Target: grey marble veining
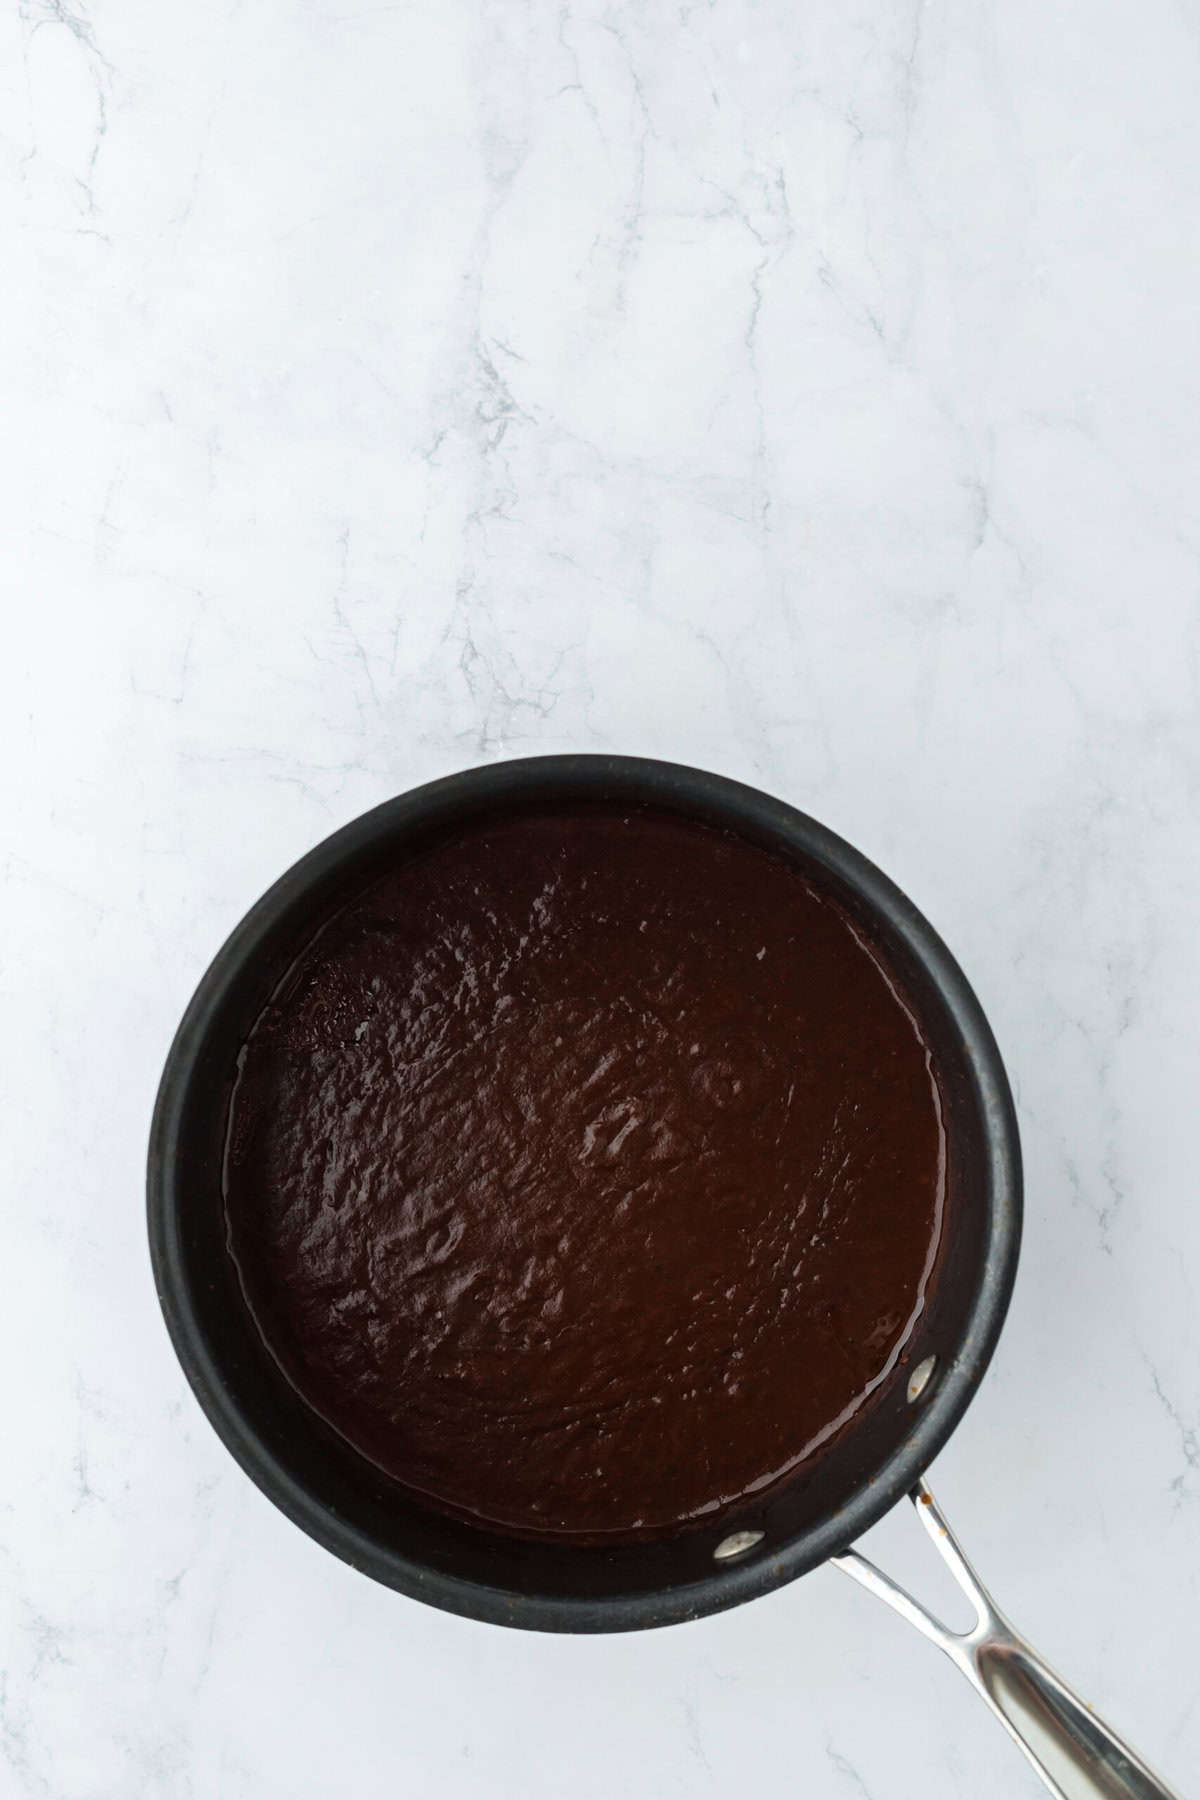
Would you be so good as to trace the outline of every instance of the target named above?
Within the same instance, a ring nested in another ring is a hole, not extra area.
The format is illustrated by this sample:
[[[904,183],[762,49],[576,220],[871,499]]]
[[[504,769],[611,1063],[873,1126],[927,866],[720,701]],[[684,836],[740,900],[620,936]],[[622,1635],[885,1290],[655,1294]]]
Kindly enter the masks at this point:
[[[238,1473],[197,1411],[167,1346],[149,1276],[140,1207],[144,1135],[162,1056],[194,980],[247,903],[294,857],[361,808],[427,777],[486,758],[568,748],[657,753],[752,779],[817,814],[883,864],[943,930],[993,1019],[1018,1095],[1030,1195],[1023,1273],[994,1372],[933,1478],[995,1594],[1038,1645],[1186,1793],[1200,1762],[1200,1354],[1195,1096],[1200,1085],[1200,387],[1195,295],[1200,289],[1200,16],[1193,5],[778,4],[778,0],[534,6],[523,0],[240,0],[211,7],[23,0],[0,18],[4,625],[3,1061],[5,1454],[0,1459],[0,1793],[68,1800],[290,1800],[333,1793],[650,1800],[784,1790],[848,1800],[995,1800],[1038,1791],[1017,1756],[933,1652],[831,1570],[723,1618],[640,1638],[562,1643],[443,1618],[372,1586],[305,1541]],[[903,1574],[928,1567],[898,1519],[876,1550]]]

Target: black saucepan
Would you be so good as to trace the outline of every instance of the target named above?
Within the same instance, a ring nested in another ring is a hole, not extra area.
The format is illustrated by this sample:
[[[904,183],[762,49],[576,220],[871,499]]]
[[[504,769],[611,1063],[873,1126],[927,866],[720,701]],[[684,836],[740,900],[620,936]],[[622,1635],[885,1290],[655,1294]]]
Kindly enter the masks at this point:
[[[827,828],[774,798],[725,778],[662,762],[611,756],[560,756],[500,763],[447,777],[383,804],[329,837],[276,882],[236,928],[199,984],[169,1052],[153,1119],[148,1166],[148,1218],[154,1277],[174,1347],[204,1411],[244,1470],[297,1525],[353,1566],[411,1597],[491,1623],[575,1633],[643,1628],[696,1618],[765,1593],[840,1553],[917,1484],[960,1420],[988,1365],[1003,1322],[1015,1274],[1021,1226],[1021,1161],[1013,1102],[994,1038],[967,981],[933,928],[884,874]],[[430,1511],[359,1455],[306,1407],[267,1353],[247,1313],[226,1248],[221,1189],[224,1128],[239,1050],[281,973],[329,904],[373,869],[472,822],[543,805],[595,801],[667,809],[725,827],[813,872],[871,932],[903,979],[936,1057],[943,1091],[951,1206],[941,1273],[902,1360],[876,1403],[821,1456],[815,1469],[705,1531],[693,1530],[666,1541],[600,1548],[519,1540]],[[1060,1792],[1162,1795],[1161,1788],[1095,1787]]]

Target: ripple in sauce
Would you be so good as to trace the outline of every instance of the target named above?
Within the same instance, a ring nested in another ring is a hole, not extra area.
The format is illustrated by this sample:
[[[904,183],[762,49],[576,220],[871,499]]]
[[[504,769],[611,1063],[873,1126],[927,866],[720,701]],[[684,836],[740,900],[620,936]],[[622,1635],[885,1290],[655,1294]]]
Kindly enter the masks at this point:
[[[228,1234],[245,1295],[266,1344],[304,1400],[367,1458],[438,1507],[527,1534],[599,1538],[677,1530],[785,1479],[850,1421],[892,1370],[921,1310],[942,1227],[946,1165],[939,1095],[928,1045],[885,962],[835,903],[788,864],[732,835],[664,814],[581,812],[515,818],[474,830],[378,877],[317,929],[244,1044],[230,1115],[224,1174]]]

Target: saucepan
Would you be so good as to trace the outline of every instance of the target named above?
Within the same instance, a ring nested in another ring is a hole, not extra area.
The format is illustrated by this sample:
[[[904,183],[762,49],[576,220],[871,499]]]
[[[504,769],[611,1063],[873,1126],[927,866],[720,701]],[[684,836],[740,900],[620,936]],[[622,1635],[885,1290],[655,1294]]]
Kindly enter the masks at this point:
[[[1017,1265],[1022,1205],[1019,1135],[1009,1087],[992,1032],[963,974],[930,924],[884,874],[832,831],[780,801],[730,779],[663,762],[612,756],[555,756],[504,762],[450,776],[386,802],[334,834],[289,870],[245,916],[206,972],[177,1031],[159,1088],[148,1157],[148,1221],[154,1276],[173,1345],[204,1412],[243,1469],[296,1524],[351,1565],[408,1596],[485,1622],[567,1633],[632,1630],[688,1620],[753,1599],[831,1560],[909,1619],[966,1674],[1053,1790],[1065,1800],[1171,1800],[1167,1789],[1018,1636],[972,1572],[923,1479],[980,1385],[1004,1321]],[[241,1045],[313,921],[374,869],[479,820],[545,805],[596,801],[669,810],[731,830],[810,871],[879,941],[918,1009],[941,1076],[952,1202],[938,1277],[900,1363],[873,1406],[844,1429],[813,1467],[708,1529],[618,1546],[526,1541],[435,1513],[365,1460],[303,1404],[265,1348],[244,1305],[226,1243],[221,1174],[226,1117]],[[907,1495],[976,1611],[971,1630],[954,1634],[852,1547],[855,1540]]]

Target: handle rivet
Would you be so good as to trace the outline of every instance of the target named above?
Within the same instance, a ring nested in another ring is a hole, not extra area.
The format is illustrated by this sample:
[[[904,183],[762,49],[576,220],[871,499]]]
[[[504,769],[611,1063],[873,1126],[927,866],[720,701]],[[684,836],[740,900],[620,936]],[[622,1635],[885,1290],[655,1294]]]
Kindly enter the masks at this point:
[[[928,1388],[936,1369],[938,1358],[934,1355],[930,1355],[921,1361],[912,1372],[907,1385],[907,1398],[910,1404],[916,1402]]]
[[[756,1530],[743,1530],[731,1534],[719,1542],[713,1552],[713,1560],[724,1561],[742,1556],[763,1540],[764,1532]]]

